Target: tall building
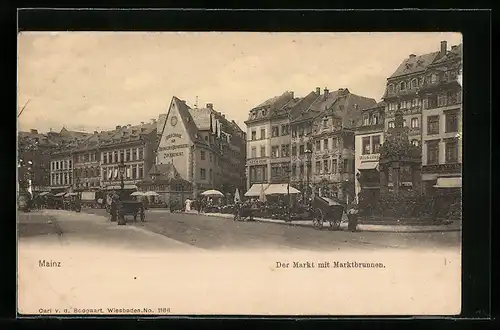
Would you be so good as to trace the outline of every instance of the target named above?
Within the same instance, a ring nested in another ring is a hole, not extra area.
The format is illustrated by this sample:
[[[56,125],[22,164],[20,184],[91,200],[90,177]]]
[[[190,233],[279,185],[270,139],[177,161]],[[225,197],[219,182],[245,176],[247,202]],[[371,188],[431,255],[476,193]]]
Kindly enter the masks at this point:
[[[267,100],[250,110],[248,119],[245,123],[247,127],[246,142],[247,153],[246,166],[247,179],[246,186],[247,190],[254,189],[260,190],[260,184],[269,184],[271,181],[271,173],[274,168],[278,168],[279,164],[285,164],[289,166],[290,162],[286,145],[290,146],[289,139],[289,135],[288,120],[290,109],[300,100],[293,97],[295,93],[287,91],[280,95]],[[275,173],[273,180],[278,180],[281,174]]]
[[[355,196],[357,197],[362,188],[372,193],[375,199],[380,192],[380,175],[379,170],[380,148],[384,141],[384,133],[385,111],[386,104],[383,101],[372,107],[362,110],[363,115],[355,130]]]
[[[37,192],[48,191],[50,188],[50,156],[52,151],[57,147],[57,143],[51,139],[50,139],[48,135],[39,133],[36,129],[32,129],[28,132],[18,131],[18,178],[25,185],[28,178],[31,180],[32,191]]]
[[[156,118],[147,123],[142,122],[140,125],[117,125],[114,131],[104,132],[95,136],[99,143],[98,156],[100,160],[100,169],[101,187],[108,189],[119,189],[121,182],[119,170],[119,166],[122,161],[125,166],[124,175],[124,184],[132,188],[142,181],[148,179],[148,173],[156,161],[157,131],[157,125]]]
[[[312,191],[326,195],[330,195],[346,202],[352,201],[355,197],[355,128],[362,117],[364,109],[370,108],[376,105],[376,100],[351,93],[346,87],[330,92],[326,87],[323,92],[307,111],[315,113],[312,123],[312,139],[307,147],[312,153],[310,169],[312,180],[310,180]]]
[[[73,150],[83,141],[89,137],[92,133],[74,131],[70,131],[64,128],[59,133],[51,132],[48,133],[51,139],[57,141],[57,148],[51,153],[50,168],[50,173],[51,191],[54,193],[70,190],[73,186],[74,182],[74,167]]]
[[[178,174],[179,178],[190,182],[192,186],[192,193],[195,197],[204,190],[217,189],[226,194],[233,194],[236,188],[242,189],[243,166],[245,157],[245,134],[234,121],[230,121],[220,112],[215,111],[212,103],[208,103],[204,109],[191,108],[182,100],[174,96],[171,102],[166,114],[161,114],[158,121],[158,127],[157,164],[173,164],[167,169],[171,172]]]
[[[462,59],[462,45],[453,46],[449,51],[446,41],[442,41],[435,52],[418,56],[414,54],[410,54],[387,80],[387,87],[383,98],[386,103],[385,129],[394,128],[394,118],[395,110],[399,109],[403,111],[403,125],[409,128],[408,137],[412,144],[422,148],[422,176],[424,192],[429,192],[440,180],[443,184],[460,185],[461,161],[461,145],[460,141],[462,104],[461,97],[461,87],[457,79],[461,71]],[[448,176],[456,179],[437,180],[442,176]]]

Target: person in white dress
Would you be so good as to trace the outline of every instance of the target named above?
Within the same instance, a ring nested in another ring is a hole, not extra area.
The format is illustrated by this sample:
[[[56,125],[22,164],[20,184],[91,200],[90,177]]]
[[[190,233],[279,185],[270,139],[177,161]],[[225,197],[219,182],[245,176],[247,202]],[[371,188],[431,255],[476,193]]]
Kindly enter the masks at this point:
[[[186,212],[190,212],[191,210],[191,201],[190,199],[186,199],[185,204],[185,210]]]

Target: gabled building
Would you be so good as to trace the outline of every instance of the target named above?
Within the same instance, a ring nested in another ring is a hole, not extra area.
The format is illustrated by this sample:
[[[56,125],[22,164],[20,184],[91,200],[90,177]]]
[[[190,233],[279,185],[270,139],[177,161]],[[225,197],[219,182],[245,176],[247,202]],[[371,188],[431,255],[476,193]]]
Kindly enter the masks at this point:
[[[159,137],[157,149],[157,164],[171,164],[179,174],[182,179],[192,183],[193,197],[197,197],[199,193],[209,189],[217,189],[222,191],[226,194],[233,194],[236,188],[241,189],[245,153],[244,146],[245,134],[234,122],[227,120],[223,114],[215,110],[210,102],[204,109],[191,108],[184,101],[174,96],[171,102],[166,114],[160,115],[158,122]]]
[[[346,88],[331,92],[325,88],[324,93],[316,100],[308,111],[315,114],[312,121],[312,136],[305,147],[312,151],[311,168],[310,184],[313,192],[338,198],[347,202],[352,201],[355,196],[354,186],[355,182],[355,128],[363,116],[363,111],[376,105],[375,99],[353,94]]]

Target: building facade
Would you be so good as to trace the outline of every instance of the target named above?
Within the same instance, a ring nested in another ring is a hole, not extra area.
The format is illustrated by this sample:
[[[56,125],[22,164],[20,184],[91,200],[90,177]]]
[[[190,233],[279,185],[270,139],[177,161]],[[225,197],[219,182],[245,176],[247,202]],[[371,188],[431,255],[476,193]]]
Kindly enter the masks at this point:
[[[396,110],[400,109],[403,113],[403,125],[408,128],[408,137],[412,144],[421,148],[422,160],[422,186],[423,192],[430,192],[438,183],[440,177],[450,177],[449,184],[461,185],[461,150],[462,102],[461,97],[462,89],[457,79],[462,69],[462,45],[453,46],[448,50],[447,41],[441,41],[438,51],[418,56],[412,54],[400,64],[393,75],[388,78],[386,91],[383,98],[386,104],[385,123],[385,131],[394,127],[394,115]]]
[[[152,168],[156,161],[157,131],[157,126],[156,119],[152,119],[149,123],[142,123],[139,125],[133,125],[116,126],[115,130],[106,133],[102,132],[98,154],[95,159],[100,158],[100,185],[104,188],[115,187],[119,187],[121,183],[121,179],[119,169],[119,165],[123,162],[125,168],[123,177],[125,185],[133,186],[142,181],[148,179],[148,172]]]
[[[379,160],[380,158],[380,147],[384,142],[385,102],[380,102],[375,107],[364,109],[362,118],[355,130],[355,196],[357,198],[362,188],[370,191],[375,195],[379,194],[380,186]]]
[[[158,121],[158,127],[159,135],[157,151],[157,164],[173,164],[172,170],[179,174],[178,178],[192,183],[192,196],[197,197],[202,191],[210,189],[217,189],[226,194],[233,194],[236,188],[242,189],[243,165],[246,154],[244,149],[245,133],[232,121],[227,120],[223,114],[214,110],[210,102],[204,109],[191,108],[183,101],[174,96],[166,114],[161,114]]]
[[[287,155],[288,151],[281,151],[289,142],[289,133],[288,124],[289,108],[286,104],[292,104],[298,101],[294,97],[294,93],[287,91],[281,95],[269,99],[250,110],[248,119],[245,123],[247,127],[246,142],[247,153],[246,166],[247,180],[246,185],[247,191],[255,184],[267,184],[271,182],[271,172],[274,172],[273,180],[277,180],[284,175],[282,172],[278,173],[279,164],[289,164],[289,158],[281,155]]]

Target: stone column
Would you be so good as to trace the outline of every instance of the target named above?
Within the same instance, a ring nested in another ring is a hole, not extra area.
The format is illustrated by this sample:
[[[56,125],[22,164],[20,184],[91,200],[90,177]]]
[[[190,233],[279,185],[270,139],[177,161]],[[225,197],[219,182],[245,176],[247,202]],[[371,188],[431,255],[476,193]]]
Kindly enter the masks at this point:
[[[383,195],[387,195],[388,193],[388,168],[384,165],[383,167],[381,164],[380,169],[380,194]]]
[[[392,165],[392,179],[393,187],[395,195],[398,195],[399,193],[399,182],[400,166],[399,162],[393,162]]]

